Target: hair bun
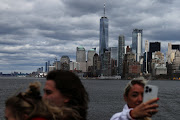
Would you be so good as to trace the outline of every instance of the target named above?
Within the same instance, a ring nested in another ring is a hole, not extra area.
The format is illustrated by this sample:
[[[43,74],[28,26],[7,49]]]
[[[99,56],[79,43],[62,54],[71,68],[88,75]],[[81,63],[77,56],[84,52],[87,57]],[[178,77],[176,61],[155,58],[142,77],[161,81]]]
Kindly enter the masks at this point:
[[[25,94],[27,95],[25,96],[36,99],[41,99],[40,92],[40,86],[41,86],[40,82],[33,82],[35,83],[30,83],[29,86],[29,88]]]

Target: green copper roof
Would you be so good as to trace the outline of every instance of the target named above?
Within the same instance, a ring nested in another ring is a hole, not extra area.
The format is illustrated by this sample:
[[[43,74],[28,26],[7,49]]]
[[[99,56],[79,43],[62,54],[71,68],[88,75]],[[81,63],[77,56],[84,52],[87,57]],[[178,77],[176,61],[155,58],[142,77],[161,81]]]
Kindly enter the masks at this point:
[[[76,48],[80,49],[78,50],[85,50],[83,46],[80,46]]]
[[[89,51],[96,51],[94,49],[90,49]]]

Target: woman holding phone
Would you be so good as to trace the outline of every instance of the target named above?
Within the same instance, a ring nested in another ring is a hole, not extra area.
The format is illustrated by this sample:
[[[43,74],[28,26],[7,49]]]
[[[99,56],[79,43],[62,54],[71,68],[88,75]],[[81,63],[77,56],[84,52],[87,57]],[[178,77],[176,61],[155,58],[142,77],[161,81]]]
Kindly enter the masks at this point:
[[[143,104],[143,99],[144,87],[146,82],[143,80],[131,80],[127,85],[125,89],[124,96],[124,100],[125,100],[127,104],[124,107],[122,112],[117,113],[112,116],[110,120],[134,120],[143,119],[141,120],[151,119],[148,117],[153,117],[151,116],[158,112],[158,110],[156,109],[158,106],[159,105],[154,102],[156,102],[160,99],[159,98],[155,98],[148,101],[144,103]]]

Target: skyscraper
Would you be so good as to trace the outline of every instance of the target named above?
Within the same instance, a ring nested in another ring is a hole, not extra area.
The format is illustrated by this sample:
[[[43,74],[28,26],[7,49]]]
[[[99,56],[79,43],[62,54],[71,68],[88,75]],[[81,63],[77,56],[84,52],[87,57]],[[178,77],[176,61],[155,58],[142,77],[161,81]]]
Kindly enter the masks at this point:
[[[118,48],[116,47],[109,47],[110,55],[111,59],[110,63],[111,61],[111,75],[117,75],[117,67],[118,53]]]
[[[86,62],[86,52],[84,47],[80,46],[81,47],[77,47],[76,52],[76,62]]]
[[[89,51],[88,49],[87,58],[87,70],[88,68],[88,67],[93,66],[93,59],[95,52],[96,54],[96,49],[90,49]]]
[[[142,37],[143,39],[143,30],[141,29],[134,29],[132,33],[132,51],[136,56],[136,61],[140,62],[138,61],[140,61],[140,57],[142,54],[142,46],[143,42],[142,44],[143,40]]]
[[[119,36],[118,45],[118,75],[122,76],[123,72],[123,61],[125,53],[125,37],[122,35]]]
[[[60,69],[63,70],[70,70],[70,60],[68,56],[62,56],[60,60]]]
[[[173,44],[172,47],[172,49],[176,50],[175,49],[180,51],[180,44]]]
[[[48,72],[48,64],[49,63],[45,62],[45,72]]]
[[[161,51],[161,46],[160,42],[150,42],[149,52]]]
[[[101,17],[100,22],[100,35],[99,50],[99,54],[100,56],[104,54],[104,51],[108,49],[108,19],[105,15],[105,3],[104,6],[104,15],[105,16]]]
[[[82,47],[77,47],[76,52],[76,62],[77,62],[80,64],[80,68],[79,69],[83,71],[81,72],[86,72],[87,71],[86,62],[86,53],[85,48],[81,46]]]

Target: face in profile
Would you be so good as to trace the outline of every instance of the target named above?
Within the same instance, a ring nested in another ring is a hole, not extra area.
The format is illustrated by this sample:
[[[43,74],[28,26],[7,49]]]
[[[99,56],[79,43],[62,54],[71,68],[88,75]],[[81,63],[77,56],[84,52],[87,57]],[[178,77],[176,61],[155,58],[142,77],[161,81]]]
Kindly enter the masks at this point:
[[[15,118],[15,117],[12,113],[8,107],[6,107],[5,110],[5,116],[4,116],[6,120],[19,120]]]
[[[60,107],[64,105],[64,103],[68,102],[70,100],[68,98],[64,97],[60,91],[56,88],[55,83],[53,80],[47,80],[45,84],[44,90],[44,94],[43,98],[47,100],[53,105]]]
[[[127,103],[128,107],[133,108],[134,108],[140,104],[142,103],[143,97],[144,87],[142,85],[136,84],[132,86],[128,94],[128,96],[124,96],[124,98]]]

